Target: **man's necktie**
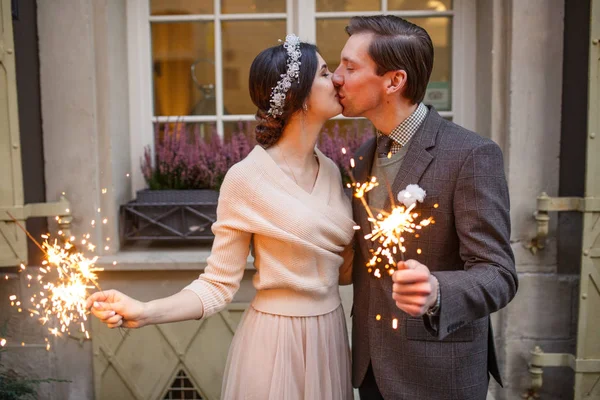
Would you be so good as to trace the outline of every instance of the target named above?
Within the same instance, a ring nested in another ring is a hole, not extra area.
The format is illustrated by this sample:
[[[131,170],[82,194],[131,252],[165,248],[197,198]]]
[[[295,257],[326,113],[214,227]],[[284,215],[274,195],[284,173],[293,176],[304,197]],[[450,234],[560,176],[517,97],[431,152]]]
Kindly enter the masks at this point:
[[[377,140],[377,154],[379,158],[387,158],[389,153],[390,153],[391,147],[393,140],[387,135],[381,135]]]

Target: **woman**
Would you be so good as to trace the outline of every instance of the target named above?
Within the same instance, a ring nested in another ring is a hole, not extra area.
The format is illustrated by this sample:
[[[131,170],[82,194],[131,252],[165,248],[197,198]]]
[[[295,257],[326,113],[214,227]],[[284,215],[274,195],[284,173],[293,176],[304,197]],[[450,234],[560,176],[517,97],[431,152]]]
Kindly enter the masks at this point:
[[[180,292],[170,297],[143,303],[116,291],[95,292],[88,300],[94,314],[110,327],[138,328],[146,325],[205,318],[223,309],[238,290],[250,248],[253,252],[256,271],[253,280],[257,293],[241,321],[230,348],[222,391],[222,399],[351,399],[350,356],[344,316],[337,283],[350,284],[352,251],[350,244],[354,232],[350,202],[344,195],[339,168],[314,146],[325,121],[342,111],[328,68],[315,46],[300,42],[296,36],[288,35],[284,44],[264,50],[255,58],[250,71],[250,92],[253,103],[258,107],[256,137],[258,144],[245,159],[230,169],[221,188],[217,212],[217,220],[213,226],[215,240],[203,274]]]

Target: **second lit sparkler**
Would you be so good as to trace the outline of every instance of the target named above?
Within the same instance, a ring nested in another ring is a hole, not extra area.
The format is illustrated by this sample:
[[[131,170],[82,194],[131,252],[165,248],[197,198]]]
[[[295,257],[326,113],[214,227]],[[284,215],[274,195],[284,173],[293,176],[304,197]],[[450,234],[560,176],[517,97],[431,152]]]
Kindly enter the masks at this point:
[[[436,222],[432,217],[423,218],[419,219],[420,215],[415,210],[417,202],[422,202],[425,196],[425,191],[416,185],[409,185],[398,194],[398,205],[389,187],[391,209],[388,211],[380,210],[375,214],[366,200],[365,195],[379,184],[374,176],[367,182],[357,182],[350,172],[352,183],[347,186],[353,190],[353,196],[361,201],[371,225],[371,232],[365,233],[364,239],[373,243],[370,259],[366,263],[368,272],[378,278],[383,277],[379,265],[385,265],[385,269],[390,276],[395,272],[398,255],[403,262],[406,249],[404,236],[408,234],[418,237],[420,230]],[[392,322],[393,329],[397,329],[399,320],[395,317]],[[351,169],[355,168],[355,160],[351,159]],[[382,316],[378,314],[376,319],[380,320]],[[359,230],[361,226],[355,226],[355,230]],[[421,249],[417,249],[417,253],[421,255]],[[346,150],[342,149],[342,153],[346,154]],[[435,204],[434,209],[439,205]]]
[[[372,249],[371,257],[366,264],[369,272],[380,278],[382,273],[377,266],[385,260],[385,265],[389,275],[393,274],[397,256],[403,261],[405,251],[405,234],[415,234],[425,227],[435,222],[432,217],[419,219],[419,213],[414,211],[418,200],[422,202],[425,195],[424,191],[416,185],[410,185],[404,190],[400,192],[398,200],[403,203],[398,205],[389,190],[391,207],[390,211],[380,210],[375,214],[367,202],[365,196],[369,191],[379,185],[375,177],[364,183],[357,182],[351,174],[352,183],[347,186],[353,189],[353,196],[360,200],[368,216],[368,220],[371,224],[372,230],[364,235],[364,239],[370,241],[377,247]],[[354,159],[350,159],[351,167],[355,167]],[[341,150],[345,155],[345,149]],[[356,230],[361,229],[357,225]]]

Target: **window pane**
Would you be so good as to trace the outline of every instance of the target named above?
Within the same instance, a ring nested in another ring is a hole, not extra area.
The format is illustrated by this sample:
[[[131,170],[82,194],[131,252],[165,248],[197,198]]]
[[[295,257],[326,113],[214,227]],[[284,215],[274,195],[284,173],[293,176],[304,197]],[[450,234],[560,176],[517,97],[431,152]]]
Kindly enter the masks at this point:
[[[452,27],[451,18],[447,17],[427,18],[410,18],[409,21],[418,25],[427,30],[432,39],[435,53],[434,65],[425,100],[425,104],[432,104],[440,111],[451,111],[451,80],[452,70],[451,66],[452,44]],[[333,71],[339,65],[340,53],[348,37],[344,30],[348,23],[348,19],[322,19],[317,21],[317,44],[324,59]]]
[[[183,23],[155,23],[151,24],[154,95],[154,114],[171,116],[190,115],[215,115],[215,101],[214,36],[214,24],[210,22],[185,22]]]
[[[329,67],[332,72],[339,64],[341,51],[348,37],[345,28],[348,25],[349,19],[318,19],[316,23],[316,41],[321,55]]]
[[[443,11],[452,10],[452,0],[388,0],[388,10],[420,10]]]
[[[150,0],[150,7],[151,15],[179,15],[202,14],[214,14],[214,0]]]
[[[341,12],[346,11],[350,12],[369,11],[377,11],[381,10],[381,2],[378,0],[316,0],[316,12]]]
[[[221,12],[224,13],[282,13],[286,12],[286,1],[284,0],[221,0]]]
[[[424,28],[429,34],[433,42],[435,55],[434,60],[434,65],[424,101],[425,104],[431,104],[439,111],[449,111],[452,109],[451,98],[451,85],[452,69],[451,65],[452,55],[452,23],[450,17],[438,17],[434,18],[412,18],[407,20]]]
[[[224,21],[222,25],[223,67],[224,114],[255,114],[256,108],[250,100],[248,84],[250,66],[254,58],[264,49],[278,44],[278,39],[285,39],[286,31],[286,20],[276,20],[274,21]]]

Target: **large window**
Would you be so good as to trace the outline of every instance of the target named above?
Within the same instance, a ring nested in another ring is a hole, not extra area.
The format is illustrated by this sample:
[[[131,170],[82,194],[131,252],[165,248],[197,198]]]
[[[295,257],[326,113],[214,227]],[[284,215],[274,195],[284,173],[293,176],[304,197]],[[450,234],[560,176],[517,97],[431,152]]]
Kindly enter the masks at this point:
[[[255,111],[248,94],[248,75],[251,62],[261,50],[277,43],[277,39],[286,36],[288,16],[286,0],[186,0],[149,0],[149,20],[151,35],[153,122],[162,122],[177,119],[187,122],[205,122],[216,124],[216,131],[222,136],[240,121],[250,119]]]
[[[435,64],[424,102],[434,105],[442,115],[469,127],[469,111],[472,107],[472,79],[465,79],[473,72],[474,27],[474,0],[151,0],[128,0],[129,62],[132,145],[132,166],[139,165],[139,146],[152,145],[152,124],[177,121],[199,124],[202,130],[217,132],[223,138],[237,128],[240,121],[253,121],[255,110],[248,93],[248,74],[251,61],[262,49],[275,44],[289,32],[297,33],[303,40],[316,43],[332,70],[338,65],[340,52],[347,38],[344,28],[352,15],[396,14],[424,27],[431,35],[435,49]],[[330,122],[328,126],[356,124],[340,115]],[[143,186],[139,178],[133,175],[135,189]]]

